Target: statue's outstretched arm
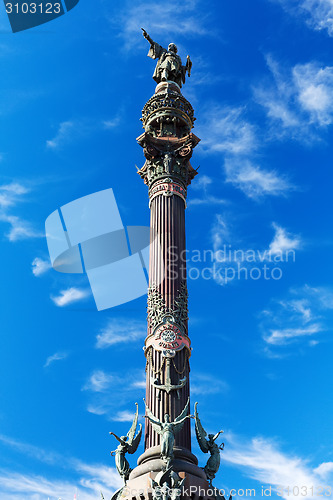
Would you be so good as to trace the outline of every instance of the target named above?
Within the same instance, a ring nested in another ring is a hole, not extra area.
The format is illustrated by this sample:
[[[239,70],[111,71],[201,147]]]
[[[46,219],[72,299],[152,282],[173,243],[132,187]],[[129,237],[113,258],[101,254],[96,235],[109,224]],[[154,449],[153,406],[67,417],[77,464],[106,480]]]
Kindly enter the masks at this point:
[[[121,437],[118,437],[115,433],[111,432],[109,432],[109,434],[114,436],[121,444],[124,444],[122,439],[119,438]]]
[[[147,405],[145,399],[143,399],[145,404],[146,410],[147,415],[145,415],[145,418],[148,418],[152,425],[154,430],[159,433],[161,430],[163,426],[161,422],[157,419],[156,418],[150,410]]]
[[[218,432],[213,438],[214,442],[219,436],[219,435],[223,433],[225,431],[222,430]]]
[[[151,423],[159,427],[160,428],[162,428],[162,423],[158,420],[154,418],[149,415],[145,415],[145,418],[148,418]]]
[[[184,423],[187,418],[194,418],[194,416],[192,415],[188,415],[186,416],[180,420],[176,422],[178,423],[176,424],[180,424]]]
[[[155,43],[153,41],[144,28],[141,28],[142,32],[143,30],[143,35],[146,40],[151,44]]]

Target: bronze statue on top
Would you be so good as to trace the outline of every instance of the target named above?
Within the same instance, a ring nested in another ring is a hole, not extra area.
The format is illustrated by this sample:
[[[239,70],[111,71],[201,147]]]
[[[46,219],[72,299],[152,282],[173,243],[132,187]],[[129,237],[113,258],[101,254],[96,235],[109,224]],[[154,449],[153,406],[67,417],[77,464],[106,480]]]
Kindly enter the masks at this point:
[[[183,66],[180,56],[177,53],[178,49],[174,43],[170,43],[167,50],[155,42],[154,42],[145,30],[141,27],[144,36],[150,44],[150,48],[147,56],[153,59],[158,59],[155,70],[152,78],[158,83],[166,81],[172,81],[176,83],[181,87],[185,82],[186,72],[190,78],[192,63],[189,56],[187,56],[186,66]]]

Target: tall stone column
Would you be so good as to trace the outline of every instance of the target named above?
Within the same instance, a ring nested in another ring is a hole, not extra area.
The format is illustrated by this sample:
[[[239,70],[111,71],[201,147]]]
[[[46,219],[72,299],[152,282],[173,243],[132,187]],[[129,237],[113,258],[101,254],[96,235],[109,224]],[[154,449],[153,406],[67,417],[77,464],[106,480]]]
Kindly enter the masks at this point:
[[[126,453],[133,454],[137,449],[142,429],[138,429],[138,407],[131,428],[125,437],[116,437],[120,443],[115,453],[117,470],[124,479],[124,486],[114,494],[112,500],[180,500],[187,498],[194,500],[225,500],[211,490],[211,485],[220,464],[220,448],[215,442],[221,432],[207,435],[200,421],[196,404],[194,414],[196,436],[202,452],[210,454],[204,469],[198,466],[198,460],[191,451],[190,402],[190,367],[191,345],[188,328],[188,318],[186,260],[185,215],[188,186],[197,174],[190,162],[193,149],[201,140],[192,133],[195,119],[192,106],[181,93],[180,86],[185,80],[185,74],[190,74],[192,64],[189,57],[184,67],[174,44],[170,44],[166,50],[151,39],[144,29],[143,34],[150,44],[149,56],[158,60],[153,78],[158,84],[153,95],[144,106],[141,118],[145,132],[136,139],[144,151],[145,163],[138,173],[148,187],[149,205],[151,211],[150,228],[150,251],[147,328],[144,350],[146,361],[146,415],[144,442],[144,452],[138,459],[137,466],[132,471],[125,457]]]
[[[145,345],[147,386],[146,387],[146,400],[148,406],[157,419],[163,421],[165,413],[169,415],[172,422],[184,410],[189,397],[189,361],[191,350],[188,329],[187,283],[185,257],[185,216],[187,188],[196,173],[189,162],[192,152],[199,140],[191,131],[194,122],[193,109],[189,102],[183,97],[177,84],[173,82],[162,82],[157,87],[154,95],[143,108],[142,119],[145,132],[137,140],[143,148],[146,161],[142,169],[138,172],[148,186],[151,214],[151,242],[148,297],[148,331]],[[187,450],[191,450],[190,422],[188,418],[181,432],[177,434],[175,444]],[[145,432],[145,450],[160,444],[160,435],[155,432],[148,420]]]

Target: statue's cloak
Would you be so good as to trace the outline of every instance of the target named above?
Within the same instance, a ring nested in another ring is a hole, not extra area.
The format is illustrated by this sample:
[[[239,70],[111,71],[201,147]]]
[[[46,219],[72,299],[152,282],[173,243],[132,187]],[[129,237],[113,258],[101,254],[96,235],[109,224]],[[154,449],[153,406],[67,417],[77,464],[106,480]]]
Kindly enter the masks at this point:
[[[167,50],[155,42],[152,42],[147,56],[153,59],[158,59],[153,76],[156,83],[160,83],[161,79],[161,74],[163,69],[167,69],[169,73],[174,74],[176,78],[184,82],[185,78],[185,70],[182,66],[181,58],[176,53]]]

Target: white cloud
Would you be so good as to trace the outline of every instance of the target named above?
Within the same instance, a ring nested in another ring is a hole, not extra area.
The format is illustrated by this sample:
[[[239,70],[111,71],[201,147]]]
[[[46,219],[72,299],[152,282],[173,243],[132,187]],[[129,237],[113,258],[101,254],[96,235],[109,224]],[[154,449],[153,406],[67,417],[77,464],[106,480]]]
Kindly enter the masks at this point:
[[[207,375],[207,374],[195,372],[191,376],[191,395],[206,395],[211,394],[226,393],[229,389],[228,383],[223,380],[219,379],[215,376]]]
[[[12,242],[20,240],[32,238],[37,238],[44,237],[42,233],[35,230],[29,222],[16,215],[9,213],[9,210],[18,204],[24,201],[24,195],[28,193],[30,189],[22,184],[14,182],[0,186],[0,221],[4,222],[10,225],[10,230],[4,235]]]
[[[267,347],[265,351],[269,356],[274,354],[271,348],[284,347],[284,349],[292,344],[302,345],[305,339],[327,331],[325,323],[325,319],[333,310],[333,292],[329,289],[321,287],[316,288],[306,285],[300,288],[291,289],[286,297],[281,300],[273,300],[269,308],[261,312],[261,320],[259,326],[262,333],[262,337]],[[312,347],[318,344],[318,339],[316,338],[307,343]]]
[[[201,138],[201,147],[204,152],[223,152],[229,154],[243,154],[247,155],[254,151],[258,148],[258,142],[256,136],[256,130],[254,126],[248,122],[244,116],[246,111],[245,107],[237,107],[233,108],[228,106],[222,107],[216,104],[212,103],[209,107],[209,111],[204,112],[200,120],[200,126],[198,126],[198,133]]]
[[[53,479],[31,473],[24,474],[13,472],[7,469],[0,469],[0,497],[9,500],[40,500],[44,500],[47,498],[72,499],[77,490],[80,500],[95,500],[100,497],[101,490],[105,497],[111,497],[115,490],[121,486],[121,481],[117,472],[113,469],[100,465],[92,468],[87,466],[87,470],[82,470],[82,474],[72,479]],[[95,474],[90,478],[89,473]]]
[[[132,387],[143,389],[147,388],[146,387],[146,379],[144,378],[141,380],[137,380],[132,383]]]
[[[59,307],[63,307],[75,302],[82,300],[88,297],[89,295],[89,291],[72,287],[71,288],[64,290],[60,291],[58,296],[51,297],[52,301]]]
[[[260,437],[254,438],[249,442],[244,442],[244,439],[240,439],[233,436],[228,433],[228,446],[223,455],[224,460],[242,469],[245,474],[260,483],[268,486],[272,485],[272,491],[276,491],[280,487],[286,488],[292,485],[307,486],[307,493],[303,498],[319,499],[321,497],[314,494],[312,488],[321,484],[322,480],[317,472],[321,465],[316,469],[312,469],[309,465],[308,460],[282,452],[274,441]],[[287,499],[294,498],[299,498],[299,493],[294,495],[292,489],[289,492],[285,490],[282,496]]]
[[[60,123],[57,133],[54,138],[46,141],[47,147],[51,149],[57,149],[61,147],[66,143],[70,141],[73,135],[78,129],[78,124],[73,121],[65,121]]]
[[[119,378],[110,374],[108,374],[101,370],[95,370],[91,375],[88,381],[84,387],[84,390],[87,390],[95,392],[104,392],[109,389],[112,384],[117,381],[120,382]]]
[[[38,277],[46,273],[48,270],[52,268],[51,264],[49,260],[44,260],[40,258],[37,257],[33,260],[32,265],[32,272],[34,276]]]
[[[134,342],[144,338],[147,333],[147,328],[146,323],[135,321],[126,320],[118,319],[110,319],[105,327],[101,329],[100,333],[96,337],[96,348],[100,349],[104,349],[117,344],[124,343],[128,344],[129,341]]]
[[[196,198],[192,196],[188,202],[188,206],[203,205],[210,205],[208,206],[217,205],[224,205],[227,203],[226,200],[217,197],[209,193],[209,186],[216,184],[213,179],[205,175],[199,175],[194,181],[192,186],[194,190],[200,191],[200,197]],[[220,181],[218,184],[219,185],[223,184]]]
[[[322,478],[326,480],[332,473],[333,475],[333,462],[325,462],[327,463],[323,463],[314,470],[314,472]]]
[[[0,221],[8,223],[11,226],[9,231],[5,235],[9,241],[14,242],[20,240],[28,239],[33,238],[40,238],[44,236],[41,232],[39,232],[32,227],[30,223],[19,217],[14,215],[10,215],[5,213],[0,213]]]
[[[322,67],[317,63],[310,63],[302,65],[296,65],[292,71],[293,80],[296,90],[297,97],[301,107],[304,111],[308,113],[311,122],[320,126],[327,126],[333,124],[333,67]]]
[[[0,498],[5,498],[9,500],[45,500],[45,498],[55,498],[72,499],[77,490],[78,498],[84,500],[95,500],[103,492],[105,496],[111,497],[114,491],[121,486],[122,481],[115,469],[99,464],[86,464],[79,460],[62,456],[55,452],[42,449],[30,444],[18,441],[6,436],[0,436],[0,442],[16,452],[39,461],[51,467],[49,477],[38,475],[33,472],[18,473],[8,469],[0,469]]]
[[[132,422],[135,414],[132,412],[125,410],[124,411],[120,411],[114,415],[112,420],[122,422]]]
[[[278,0],[287,11],[292,14],[299,17],[304,18],[309,27],[315,30],[319,31],[323,30],[327,31],[328,35],[332,37],[333,35],[333,4],[332,0]]]
[[[182,36],[194,36],[211,35],[214,33],[208,27],[208,14],[203,14],[202,10],[198,10],[199,0],[184,0],[180,3],[174,0],[170,0],[166,3],[162,2],[144,1],[138,2],[129,8],[124,9],[119,16],[111,22],[117,26],[122,28],[121,35],[124,39],[126,49],[131,49],[138,45],[138,38],[141,32],[141,27],[145,28],[153,39],[158,36],[157,42],[163,45],[163,40],[171,35]],[[177,42],[171,39],[164,43]],[[144,41],[147,45],[148,50],[148,43]]]
[[[5,445],[9,447],[18,452],[47,464],[52,465],[59,463],[62,458],[58,453],[44,450],[34,445],[20,441],[5,435],[0,434],[0,443]]]
[[[125,372],[109,373],[99,369],[92,372],[82,390],[88,392],[89,397],[89,401],[87,405],[87,411],[97,415],[105,415],[108,420],[116,420],[120,421],[128,417],[128,407],[133,404],[133,400],[137,399],[139,393],[144,397],[145,383],[145,375],[143,370],[138,371],[134,370]],[[133,419],[134,412],[131,414]]]
[[[211,229],[211,235],[214,252],[220,250],[225,244],[229,243],[231,237],[229,224],[226,220],[226,217],[220,214],[216,214],[215,219],[213,225]]]
[[[286,328],[279,330],[270,330],[268,334],[263,337],[266,343],[274,345],[284,345],[288,344],[292,341],[296,340],[300,337],[311,336],[322,331],[322,328],[320,324],[315,324],[310,326],[305,326],[301,328]]]
[[[200,175],[196,178],[196,182],[192,184],[194,185],[191,187],[195,190],[206,190],[208,186],[210,186],[213,182],[212,178],[206,175]]]
[[[66,352],[58,352],[48,357],[44,365],[44,369],[45,368],[51,365],[53,362],[66,359],[68,357],[68,353]]]
[[[273,223],[273,227],[275,230],[275,234],[273,239],[269,246],[269,253],[273,255],[279,254],[282,255],[290,251],[300,249],[302,244],[301,238],[288,232],[283,228],[277,224]]]
[[[119,113],[110,119],[102,120],[94,118],[90,119],[85,118],[68,120],[60,123],[57,131],[54,137],[46,141],[46,148],[56,151],[61,149],[74,141],[82,140],[84,138],[100,130],[109,130],[115,128],[120,123],[121,117],[121,113]]]
[[[231,282],[240,280],[275,279],[275,275],[270,274],[276,265],[280,268],[284,265],[291,262],[295,262],[296,256],[296,251],[302,248],[303,243],[300,236],[296,236],[274,223],[273,226],[275,233],[272,242],[265,248],[246,248],[243,241],[239,240],[239,231],[232,227],[230,214],[216,214],[210,231],[213,253],[208,254],[208,259],[203,252],[201,256],[201,261],[210,264],[212,271],[212,277],[219,285],[224,286]]]
[[[114,119],[109,119],[102,122],[103,125],[105,129],[112,129],[118,126],[120,122],[120,117],[119,115],[113,118]]]
[[[282,68],[272,57],[267,56],[267,65],[273,77],[273,82],[265,82],[254,89],[254,97],[257,102],[266,109],[267,116],[271,125],[270,132],[271,137],[282,138],[287,135],[295,139],[309,143],[320,138],[320,132],[333,123],[333,67],[329,66],[323,67],[317,62],[311,62],[304,64],[298,64],[291,68],[285,66]]]
[[[224,167],[226,175],[226,182],[229,182],[239,189],[243,191],[246,196],[253,199],[259,199],[265,196],[284,196],[290,191],[294,189],[291,183],[285,178],[274,171],[265,170],[247,160],[240,158],[227,158],[225,161]]]
[[[20,197],[30,191],[27,187],[19,183],[13,182],[13,183],[2,185],[0,187],[0,208],[6,208],[14,205],[21,201],[22,201]]]

